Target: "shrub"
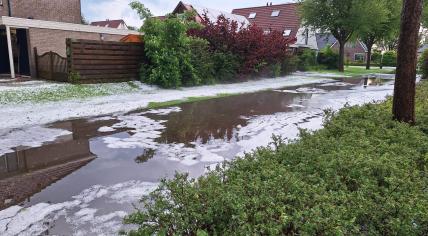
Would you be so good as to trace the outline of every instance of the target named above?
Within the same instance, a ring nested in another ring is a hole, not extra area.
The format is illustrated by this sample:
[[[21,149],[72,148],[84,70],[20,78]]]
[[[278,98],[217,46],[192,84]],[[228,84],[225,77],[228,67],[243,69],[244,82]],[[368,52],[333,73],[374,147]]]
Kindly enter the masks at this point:
[[[231,81],[235,79],[240,65],[239,58],[231,53],[217,51],[212,54],[212,58],[214,66],[215,76],[215,77],[217,81]]]
[[[281,64],[281,74],[283,75],[287,75],[293,73],[297,71],[298,64],[298,60],[297,56],[291,56],[286,58],[285,58]]]
[[[422,79],[427,79],[428,77],[428,49],[424,51],[419,59],[419,68],[420,72],[422,75]]]
[[[71,71],[68,76],[68,82],[73,83],[71,84],[76,84],[80,83],[81,79],[81,77],[79,73],[75,71]]]
[[[300,53],[298,55],[298,60],[299,58],[298,66],[298,70],[302,71],[306,71],[310,69],[312,67],[317,65],[317,59],[316,52],[313,50],[309,49],[305,49]]]
[[[317,60],[320,65],[323,65],[327,67],[327,69],[338,69],[339,58],[339,54],[335,52],[329,47],[328,47],[319,52]]]
[[[239,27],[238,22],[229,20],[229,19],[222,15],[218,17],[217,22],[213,22],[205,15],[202,24],[205,26],[201,29],[195,29],[189,30],[189,35],[202,38],[206,40],[210,43],[211,50],[215,52],[230,53],[236,56],[239,60],[240,64],[239,73],[244,74],[249,74],[256,73],[263,71],[264,67],[274,65],[283,61],[289,54],[287,51],[290,43],[294,42],[295,39],[288,39],[284,37],[281,32],[275,31],[265,35],[263,30],[255,25],[251,25],[244,27]]]
[[[235,160],[196,180],[190,179],[187,175],[177,174],[174,179],[162,182],[159,188],[148,197],[143,199],[144,209],[133,214],[126,218],[125,222],[140,225],[136,231],[132,231],[129,235],[234,235],[238,233],[242,235],[428,235],[428,136],[420,130],[418,126],[413,127],[392,120],[390,115],[391,101],[386,103],[356,107],[349,107],[336,114],[330,112],[326,113],[325,128],[313,133],[302,131],[300,139],[287,145],[281,139],[275,138],[272,147],[261,148],[243,158]],[[427,98],[428,88],[426,83],[422,90],[424,96],[418,95],[418,99]],[[419,115],[427,115],[427,109],[418,109]],[[425,106],[424,100],[418,100],[418,107]]]
[[[392,51],[389,51],[385,53],[384,54],[382,62],[383,67],[384,66],[388,66],[395,67],[397,63],[397,56],[396,52]]]

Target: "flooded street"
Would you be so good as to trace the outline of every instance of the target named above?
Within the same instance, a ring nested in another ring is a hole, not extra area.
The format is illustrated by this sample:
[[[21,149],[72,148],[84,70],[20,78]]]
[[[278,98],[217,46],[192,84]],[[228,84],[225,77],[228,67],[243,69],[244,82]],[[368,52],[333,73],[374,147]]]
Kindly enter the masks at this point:
[[[122,229],[127,229],[122,224],[122,218],[133,211],[133,204],[137,204],[140,197],[155,189],[160,179],[172,177],[176,171],[187,172],[193,177],[198,177],[222,162],[244,154],[260,146],[267,146],[271,141],[272,134],[280,135],[284,138],[293,139],[297,137],[300,128],[314,130],[320,128],[322,124],[324,109],[338,110],[347,104],[354,105],[382,100],[393,92],[393,76],[382,75],[383,78],[333,79],[323,83],[317,83],[247,94],[238,95],[149,110],[141,110],[123,114],[57,122],[45,127],[33,127],[22,134],[24,137],[28,132],[55,133],[60,137],[39,144],[35,139],[12,149],[0,157],[0,208],[0,235],[115,235]]]

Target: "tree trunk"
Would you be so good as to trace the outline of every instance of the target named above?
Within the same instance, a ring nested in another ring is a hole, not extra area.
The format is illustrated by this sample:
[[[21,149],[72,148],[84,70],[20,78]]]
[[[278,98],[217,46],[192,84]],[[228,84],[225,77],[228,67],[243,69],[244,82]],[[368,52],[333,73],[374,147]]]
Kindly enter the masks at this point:
[[[421,17],[423,0],[404,0],[401,18],[401,24],[397,56],[397,70],[394,90],[393,107],[393,116],[396,120],[413,124],[415,121],[415,93],[417,57],[418,39]]]
[[[339,57],[338,68],[339,72],[344,72],[344,68],[345,54],[345,43],[347,42],[339,41],[338,40],[339,44]]]
[[[366,44],[368,52],[367,51],[366,65],[366,69],[369,70],[371,69],[371,64],[372,48],[373,44]]]

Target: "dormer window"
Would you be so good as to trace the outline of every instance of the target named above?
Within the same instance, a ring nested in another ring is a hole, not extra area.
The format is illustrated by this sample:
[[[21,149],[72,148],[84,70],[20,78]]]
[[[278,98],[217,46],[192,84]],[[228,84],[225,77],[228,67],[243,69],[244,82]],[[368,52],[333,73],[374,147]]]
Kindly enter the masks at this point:
[[[280,10],[276,10],[272,12],[271,15],[273,17],[278,17],[280,13]]]
[[[251,19],[257,18],[256,17],[257,13],[250,13],[248,18]]]
[[[290,36],[291,34],[291,30],[284,30],[283,35],[284,36]]]

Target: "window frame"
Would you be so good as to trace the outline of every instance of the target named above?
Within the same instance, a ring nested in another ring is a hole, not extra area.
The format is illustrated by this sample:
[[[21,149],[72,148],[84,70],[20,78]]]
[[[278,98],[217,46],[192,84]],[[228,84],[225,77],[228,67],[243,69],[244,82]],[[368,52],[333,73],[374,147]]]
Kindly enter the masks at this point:
[[[257,15],[257,13],[255,12],[251,12],[248,17],[250,19],[255,19]]]
[[[281,11],[279,10],[274,10],[273,12],[272,10],[271,17],[279,17]],[[277,14],[274,14],[275,13]]]

